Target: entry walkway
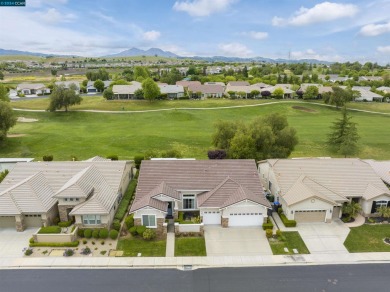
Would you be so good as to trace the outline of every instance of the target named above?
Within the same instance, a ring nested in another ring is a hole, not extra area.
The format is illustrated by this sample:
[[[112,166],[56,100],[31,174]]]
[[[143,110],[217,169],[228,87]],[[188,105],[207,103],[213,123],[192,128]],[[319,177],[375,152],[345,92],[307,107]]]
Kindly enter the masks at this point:
[[[174,257],[175,247],[175,235],[174,224],[174,220],[172,219],[170,219],[168,225],[168,229],[166,245],[166,257]]]

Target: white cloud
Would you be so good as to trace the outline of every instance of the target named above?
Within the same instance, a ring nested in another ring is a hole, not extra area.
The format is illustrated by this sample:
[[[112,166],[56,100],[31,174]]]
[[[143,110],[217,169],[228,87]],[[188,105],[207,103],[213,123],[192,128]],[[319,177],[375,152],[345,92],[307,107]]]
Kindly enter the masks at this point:
[[[179,46],[170,44],[162,44],[164,45],[159,45],[159,49],[160,47],[162,50],[171,52],[176,54],[180,56],[188,57],[196,55],[192,52],[190,52]]]
[[[90,14],[94,16],[112,24],[118,24],[118,22],[112,17],[101,12],[97,11],[91,11]]]
[[[176,1],[174,4],[173,9],[177,11],[181,11],[186,12],[190,15],[196,17],[203,17],[208,16],[214,13],[220,12],[225,10],[237,0],[194,0],[192,1]]]
[[[390,20],[389,22],[381,24],[369,24],[362,27],[360,31],[360,34],[364,36],[377,36],[386,33],[390,33]]]
[[[323,54],[321,54],[312,49],[308,49],[304,51],[295,51],[291,52],[291,56],[292,58],[297,60],[304,59],[315,59],[323,61],[339,62],[343,61],[343,58],[335,53],[331,55]]]
[[[275,26],[282,26],[286,25],[301,26],[308,25],[314,23],[327,22],[343,18],[352,17],[357,14],[358,10],[357,6],[352,4],[345,4],[328,2],[324,2],[318,4],[311,8],[302,7],[291,16],[290,18],[286,19],[275,16],[272,20],[272,24]]]
[[[41,18],[46,22],[52,24],[64,22],[71,22],[78,18],[75,14],[70,13],[66,14],[64,13],[60,13],[57,9],[53,8],[49,8],[46,12],[35,12],[35,15],[39,16]]]
[[[158,39],[161,35],[162,34],[158,31],[152,30],[151,31],[147,31],[143,33],[143,39],[147,41],[154,41]]]
[[[377,49],[377,51],[383,54],[390,54],[390,46],[379,46]]]
[[[245,36],[258,40],[263,40],[267,38],[268,38],[268,33],[266,32],[252,31],[248,31],[250,32],[242,32],[241,35]]]
[[[219,50],[218,54],[225,56],[236,57],[248,57],[253,56],[253,51],[248,48],[244,45],[239,43],[229,43],[227,44],[221,44],[218,46]]]
[[[25,4],[29,7],[35,7],[54,6],[66,4],[69,1],[67,0],[26,0],[27,4]]]

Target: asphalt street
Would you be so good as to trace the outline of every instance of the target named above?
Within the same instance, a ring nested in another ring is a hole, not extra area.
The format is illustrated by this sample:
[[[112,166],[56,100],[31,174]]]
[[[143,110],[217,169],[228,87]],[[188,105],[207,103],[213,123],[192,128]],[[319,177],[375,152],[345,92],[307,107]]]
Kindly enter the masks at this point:
[[[192,271],[183,271],[168,269],[46,269],[38,270],[34,269],[0,270],[0,292],[14,292],[26,291],[33,292],[52,291],[59,292],[80,291],[84,292],[145,291],[236,291],[327,291],[388,291],[390,282],[389,272],[390,264],[355,264],[355,265],[299,266],[277,267],[233,268],[200,269]]]

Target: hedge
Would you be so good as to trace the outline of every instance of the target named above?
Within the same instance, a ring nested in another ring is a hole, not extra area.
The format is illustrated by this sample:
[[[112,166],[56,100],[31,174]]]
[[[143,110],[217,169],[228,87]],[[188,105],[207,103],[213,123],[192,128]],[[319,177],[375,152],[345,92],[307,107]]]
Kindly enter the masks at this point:
[[[290,220],[286,218],[288,217],[284,216],[286,215],[282,213],[278,215],[280,216],[280,218],[285,226],[286,227],[296,227],[296,221],[294,220]]]
[[[58,225],[60,227],[70,227],[68,226],[72,225],[72,221],[62,221],[64,222],[59,222]]]
[[[41,227],[39,231],[38,230],[38,234],[56,234],[61,233],[61,227],[57,226],[49,226],[47,227]]]
[[[109,232],[107,229],[101,229],[99,232],[99,238],[104,239],[108,238]]]
[[[92,237],[96,239],[99,239],[99,229],[94,229],[92,232]]]
[[[79,241],[74,241],[76,242],[65,242],[61,243],[49,242],[31,243],[28,245],[31,247],[76,247],[79,245]]]
[[[268,218],[267,217],[267,222],[263,223],[262,227],[264,231],[265,230],[270,229],[272,230],[273,229],[273,225],[272,221]]]
[[[84,232],[84,237],[88,239],[92,237],[92,230],[90,229],[85,229]]]
[[[119,220],[117,219],[113,220],[113,221],[111,226],[113,230],[114,229],[118,231],[120,230],[121,226],[121,224]]]
[[[125,218],[125,222],[126,226],[128,229],[134,226],[134,214],[132,214],[130,215]]]
[[[120,221],[122,221],[122,220],[127,213],[130,203],[134,195],[137,184],[137,180],[135,179],[133,179],[130,183],[125,194],[124,195],[120,203],[117,211],[114,218]]]

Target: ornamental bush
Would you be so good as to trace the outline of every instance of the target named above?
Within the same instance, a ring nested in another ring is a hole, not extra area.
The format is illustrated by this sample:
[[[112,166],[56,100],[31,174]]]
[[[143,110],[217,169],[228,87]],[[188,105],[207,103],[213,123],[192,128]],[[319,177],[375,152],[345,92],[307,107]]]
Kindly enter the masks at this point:
[[[131,235],[136,236],[137,234],[137,228],[138,227],[134,226],[130,228],[129,227],[129,231]]]
[[[296,227],[296,221],[294,220],[290,220],[284,215],[286,214],[281,213],[283,214],[279,214],[280,217],[282,221],[286,228],[287,227]]]
[[[139,226],[137,226],[137,234],[141,236],[143,236],[144,231],[145,233],[146,227],[141,225]]]
[[[131,214],[133,215],[130,215],[125,218],[125,222],[126,226],[128,229],[134,226],[134,220],[133,216],[135,215]]]
[[[266,232],[266,236],[267,238],[271,238],[273,234],[273,233],[272,229],[267,229]]]
[[[81,254],[85,255],[89,255],[91,252],[90,248],[88,247],[84,247],[86,248],[82,249]]]
[[[78,236],[82,238],[83,236],[84,238],[84,229],[78,229],[77,234]]]
[[[64,252],[63,256],[67,257],[72,256],[74,255],[74,251],[71,249],[66,249]]]
[[[60,227],[69,227],[72,223],[72,221],[61,221],[63,222],[59,222],[58,225]]]
[[[116,239],[118,236],[118,231],[113,229],[111,231],[110,229],[109,236],[111,239]]]
[[[99,238],[104,239],[108,238],[109,232],[107,229],[101,229],[99,232]]]
[[[84,236],[88,239],[90,239],[92,236],[92,230],[90,229],[85,229],[84,232]]]
[[[143,235],[142,235],[145,240],[151,240],[155,238],[156,236],[156,234],[154,230],[147,228],[143,233]]]
[[[119,220],[118,219],[114,219],[116,220],[113,220],[112,224],[112,228],[118,231],[120,230],[121,224]]]
[[[99,237],[99,229],[94,229],[92,232],[92,237],[96,239],[100,238]]]

